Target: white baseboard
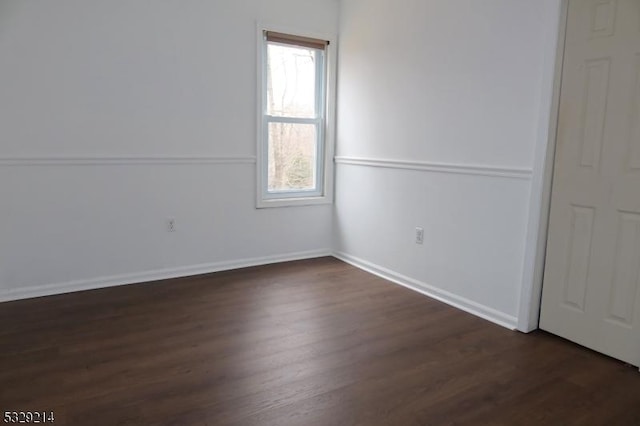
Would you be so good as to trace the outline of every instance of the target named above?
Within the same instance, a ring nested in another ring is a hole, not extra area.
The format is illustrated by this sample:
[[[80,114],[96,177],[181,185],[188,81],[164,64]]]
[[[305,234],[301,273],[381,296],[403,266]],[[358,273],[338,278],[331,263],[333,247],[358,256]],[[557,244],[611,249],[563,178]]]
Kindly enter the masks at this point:
[[[171,268],[128,274],[123,274],[84,280],[80,280],[14,289],[0,289],[0,302],[32,298],[88,290],[198,275],[255,266],[330,256],[335,257],[358,268],[477,316],[512,330],[517,329],[517,319],[496,310],[403,275],[386,268],[348,254],[325,249],[246,259],[210,263],[191,266]]]
[[[509,329],[516,330],[518,322],[516,318],[491,308],[467,299],[398,273],[389,269],[351,255],[341,252],[334,252],[333,256],[341,260],[358,268],[405,287],[484,319]]]
[[[211,263],[191,266],[161,269],[157,270],[89,279],[42,285],[23,288],[7,289],[0,289],[0,302],[32,298],[88,290],[161,280],[198,275],[247,267],[329,256],[333,255],[330,249],[290,253],[279,255]]]

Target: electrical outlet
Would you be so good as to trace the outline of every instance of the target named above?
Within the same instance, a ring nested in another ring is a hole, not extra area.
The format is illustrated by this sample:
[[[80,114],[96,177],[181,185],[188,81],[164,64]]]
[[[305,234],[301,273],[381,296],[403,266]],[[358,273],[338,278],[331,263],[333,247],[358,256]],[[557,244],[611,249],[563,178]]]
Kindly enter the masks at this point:
[[[416,227],[415,230],[415,243],[418,244],[423,244],[424,240],[424,229],[420,227]]]
[[[167,231],[170,232],[175,232],[176,228],[175,227],[175,219],[171,218],[167,220]]]

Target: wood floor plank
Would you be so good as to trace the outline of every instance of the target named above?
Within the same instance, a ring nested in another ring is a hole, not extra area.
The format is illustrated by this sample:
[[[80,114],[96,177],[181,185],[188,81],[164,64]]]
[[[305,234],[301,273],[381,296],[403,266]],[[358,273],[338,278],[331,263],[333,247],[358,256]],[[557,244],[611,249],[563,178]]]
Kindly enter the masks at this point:
[[[330,257],[156,282],[67,294],[0,304],[0,410],[55,410],[58,424],[79,425],[432,425],[453,424],[486,425],[527,425],[640,424],[640,373],[621,363],[540,331],[527,335],[505,329],[371,275]]]

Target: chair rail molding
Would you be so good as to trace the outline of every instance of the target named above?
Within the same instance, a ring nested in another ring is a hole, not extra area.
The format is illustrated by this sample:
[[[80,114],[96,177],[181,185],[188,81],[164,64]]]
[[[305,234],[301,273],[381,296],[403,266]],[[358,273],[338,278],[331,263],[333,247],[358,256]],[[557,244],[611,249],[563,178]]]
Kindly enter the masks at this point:
[[[204,165],[227,164],[255,164],[256,160],[256,156],[90,156],[82,157],[78,156],[62,157],[45,156],[41,157],[28,157],[0,157],[0,166],[110,166],[133,165]]]
[[[416,161],[389,159],[379,159],[362,157],[344,156],[336,156],[334,160],[336,164],[370,167],[411,170],[430,172],[460,174],[507,178],[529,180],[533,177],[533,169],[496,166],[492,166],[479,164],[447,163]]]

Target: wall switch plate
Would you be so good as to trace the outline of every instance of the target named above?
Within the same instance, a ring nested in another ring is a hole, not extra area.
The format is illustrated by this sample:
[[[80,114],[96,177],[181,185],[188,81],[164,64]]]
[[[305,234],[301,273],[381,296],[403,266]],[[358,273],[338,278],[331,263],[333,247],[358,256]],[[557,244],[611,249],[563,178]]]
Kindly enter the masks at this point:
[[[415,230],[415,243],[418,244],[423,244],[424,240],[424,229],[421,227],[416,227]]]

